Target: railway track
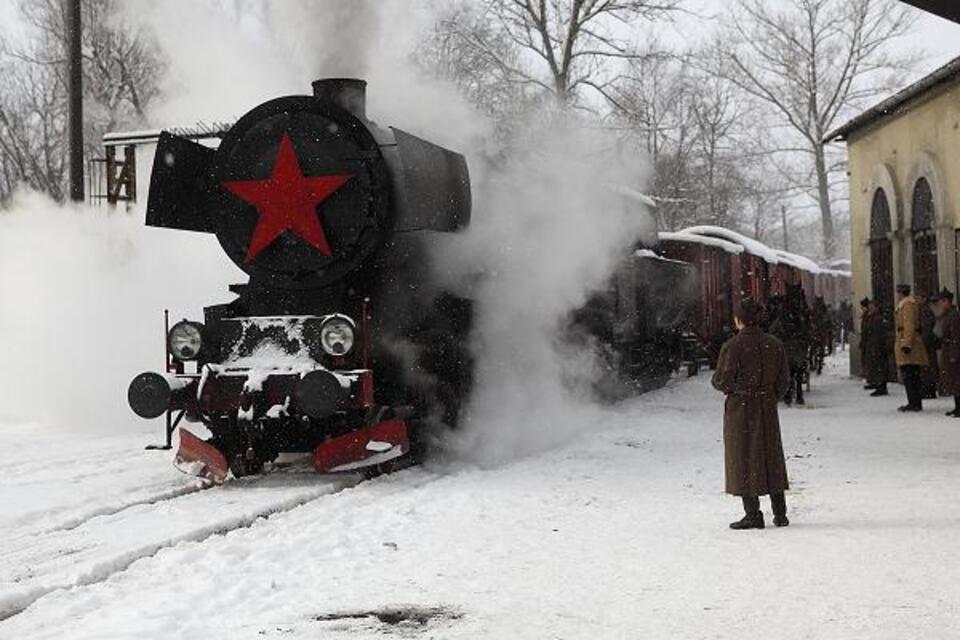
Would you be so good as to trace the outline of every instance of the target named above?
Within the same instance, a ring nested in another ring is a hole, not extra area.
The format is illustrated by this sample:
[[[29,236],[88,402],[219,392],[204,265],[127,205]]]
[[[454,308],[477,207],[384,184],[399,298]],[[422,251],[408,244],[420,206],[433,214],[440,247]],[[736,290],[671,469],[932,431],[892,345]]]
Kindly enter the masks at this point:
[[[175,489],[150,497],[99,509],[94,513],[35,534],[27,535],[9,541],[0,552],[0,621],[7,620],[23,612],[43,597],[56,591],[96,584],[124,571],[134,563],[178,544],[190,542],[199,543],[215,536],[226,534],[324,497],[334,495],[357,485],[360,477],[324,479],[312,474],[280,473],[234,482],[207,490],[192,486]]]

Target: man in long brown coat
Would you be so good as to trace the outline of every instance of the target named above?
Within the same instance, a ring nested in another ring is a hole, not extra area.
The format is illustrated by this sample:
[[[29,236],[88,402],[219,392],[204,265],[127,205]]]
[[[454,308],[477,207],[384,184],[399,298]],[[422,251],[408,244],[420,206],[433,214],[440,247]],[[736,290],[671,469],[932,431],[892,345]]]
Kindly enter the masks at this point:
[[[945,288],[939,293],[937,302],[941,325],[940,372],[940,390],[943,395],[954,396],[955,408],[945,415],[960,418],[960,312],[953,304],[954,297],[952,292]]]
[[[726,395],[724,414],[724,437],[726,493],[742,497],[745,513],[744,519],[729,525],[734,529],[761,529],[765,527],[759,496],[770,495],[775,526],[788,526],[784,493],[789,486],[779,424],[778,401],[784,396],[790,383],[790,371],[787,355],[783,345],[777,338],[767,334],[759,327],[760,308],[753,300],[747,299],[742,302],[735,319],[739,333],[723,345],[712,381],[714,387]]]

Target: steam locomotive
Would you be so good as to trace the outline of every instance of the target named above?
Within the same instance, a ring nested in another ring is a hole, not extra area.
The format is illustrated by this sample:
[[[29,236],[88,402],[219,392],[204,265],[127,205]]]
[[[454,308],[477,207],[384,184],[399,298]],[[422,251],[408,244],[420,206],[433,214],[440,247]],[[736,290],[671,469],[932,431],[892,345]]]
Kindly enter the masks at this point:
[[[471,302],[432,285],[429,248],[439,234],[461,231],[471,220],[470,172],[463,156],[395,128],[382,129],[366,117],[364,81],[352,79],[325,79],[313,83],[313,95],[280,97],[256,107],[231,127],[216,150],[166,132],[160,136],[153,166],[146,220],[148,226],[215,234],[225,253],[249,276],[249,282],[231,286],[235,301],[205,308],[203,322],[184,320],[168,328],[166,371],[141,373],[130,384],[127,398],[134,413],[147,420],[167,415],[168,435],[185,420],[198,428],[179,428],[178,464],[217,482],[257,472],[286,452],[310,453],[318,473],[382,469],[424,446],[430,426],[454,423],[470,384],[471,362],[465,345],[472,318]]]

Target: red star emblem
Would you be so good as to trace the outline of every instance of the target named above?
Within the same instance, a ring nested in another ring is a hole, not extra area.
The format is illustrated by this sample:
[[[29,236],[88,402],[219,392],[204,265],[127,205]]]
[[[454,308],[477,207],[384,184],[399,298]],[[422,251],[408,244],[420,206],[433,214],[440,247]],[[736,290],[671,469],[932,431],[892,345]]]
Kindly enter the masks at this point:
[[[236,196],[257,208],[259,219],[250,241],[244,264],[249,264],[260,252],[286,231],[292,231],[326,257],[333,254],[318,217],[317,207],[353,177],[347,174],[312,177],[303,176],[293,143],[285,132],[279,149],[271,177],[264,180],[232,181],[223,183],[224,187]]]

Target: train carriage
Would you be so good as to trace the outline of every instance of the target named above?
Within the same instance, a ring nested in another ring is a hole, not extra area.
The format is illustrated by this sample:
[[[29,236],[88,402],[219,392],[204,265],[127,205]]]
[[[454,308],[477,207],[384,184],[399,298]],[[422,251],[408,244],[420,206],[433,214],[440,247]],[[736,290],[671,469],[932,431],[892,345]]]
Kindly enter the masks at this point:
[[[848,302],[850,273],[823,268],[807,257],[785,251],[772,249],[761,243],[731,230],[712,226],[696,226],[673,232],[660,234],[659,251],[666,257],[689,262],[698,270],[700,277],[700,297],[689,323],[712,358],[716,356],[717,345],[732,331],[733,311],[743,298],[748,297],[767,304],[772,296],[783,296],[789,286],[800,286],[809,304],[818,296],[823,297],[828,308],[837,309],[844,301]]]
[[[741,279],[741,258],[743,247],[720,239],[699,237],[693,234],[664,232],[659,235],[659,251],[665,258],[691,263],[699,275],[699,295],[692,309],[690,328],[703,340],[724,331],[725,325],[729,326],[735,304],[739,301],[739,296],[734,297],[734,292],[739,290]]]

